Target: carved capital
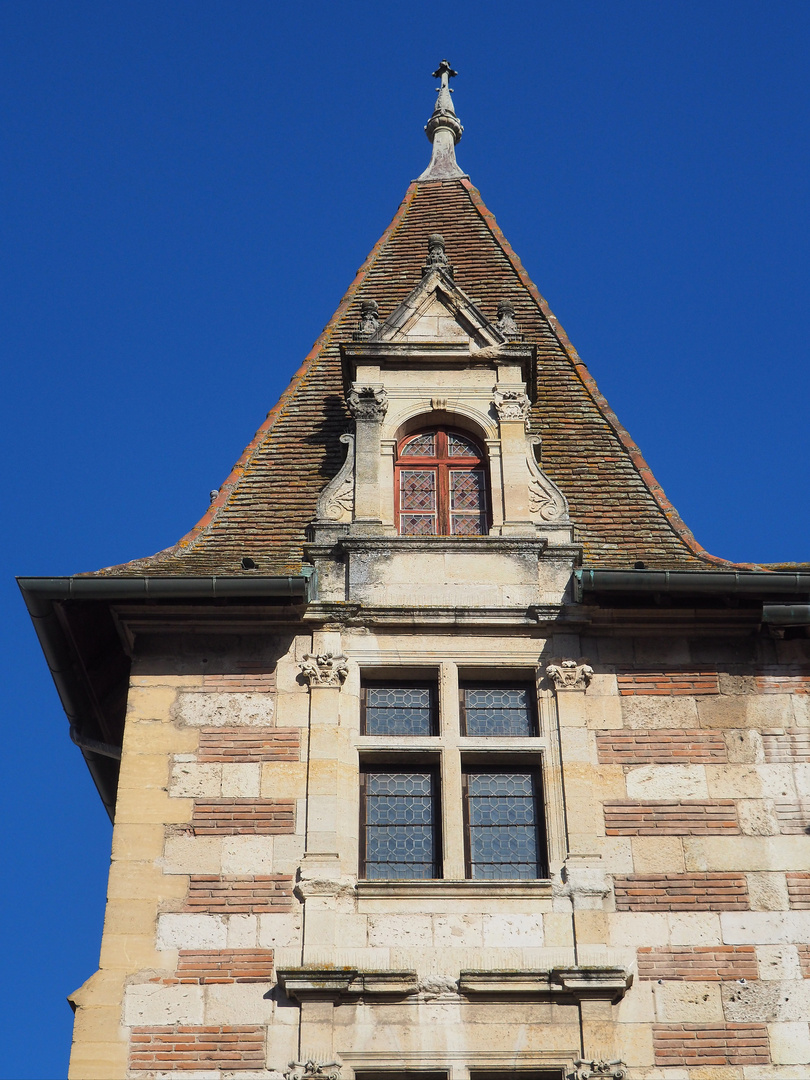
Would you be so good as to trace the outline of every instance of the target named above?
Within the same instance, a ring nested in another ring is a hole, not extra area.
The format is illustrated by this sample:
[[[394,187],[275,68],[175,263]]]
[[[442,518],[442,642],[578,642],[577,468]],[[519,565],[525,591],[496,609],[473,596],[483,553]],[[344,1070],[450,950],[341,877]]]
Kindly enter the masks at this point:
[[[341,654],[324,653],[319,655],[307,654],[299,664],[303,677],[309,682],[310,687],[335,687],[340,688],[348,673],[347,658]]]
[[[530,400],[524,392],[516,390],[502,390],[495,389],[493,396],[493,401],[499,421],[521,421],[526,422],[529,414],[530,406]]]
[[[546,668],[546,674],[558,692],[562,690],[568,690],[585,691],[594,673],[593,669],[583,660],[577,661],[570,659],[564,659],[559,664],[553,663]]]
[[[308,1056],[303,1060],[289,1062],[288,1070],[283,1073],[285,1080],[340,1080],[340,1075],[342,1064],[335,1061],[320,1061],[313,1057]]]
[[[613,1060],[609,1061],[604,1059],[586,1061],[578,1058],[574,1063],[576,1068],[572,1075],[572,1080],[614,1080],[625,1080],[627,1066],[621,1060]]]
[[[347,400],[348,407],[356,420],[381,422],[384,418],[388,408],[388,397],[386,392],[382,387],[362,386],[354,385],[349,393]]]

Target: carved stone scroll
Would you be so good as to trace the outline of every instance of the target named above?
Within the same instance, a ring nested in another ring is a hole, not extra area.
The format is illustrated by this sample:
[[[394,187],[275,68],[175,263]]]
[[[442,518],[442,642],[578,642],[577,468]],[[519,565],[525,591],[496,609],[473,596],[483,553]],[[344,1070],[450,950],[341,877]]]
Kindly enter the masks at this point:
[[[285,1080],[340,1080],[340,1075],[342,1064],[335,1061],[320,1061],[308,1055],[303,1061],[290,1061],[288,1070],[283,1073]]]
[[[526,421],[530,410],[530,400],[524,392],[517,390],[500,390],[496,389],[493,394],[493,400],[496,412],[500,421]]]
[[[565,522],[569,521],[567,500],[560,490],[541,469],[537,461],[535,450],[541,443],[539,436],[527,436],[527,463],[529,475],[529,510],[531,518],[537,525],[546,522]]]
[[[383,421],[388,408],[388,399],[386,391],[382,387],[362,386],[355,385],[349,392],[347,400],[348,407],[356,420],[365,421]]]
[[[323,490],[318,500],[316,511],[316,520],[337,523],[347,523],[352,521],[354,508],[354,470],[355,466],[354,445],[354,436],[350,434],[342,434],[339,440],[348,447],[345,460],[339,471]]]
[[[341,654],[324,653],[316,655],[306,654],[299,666],[303,676],[309,683],[310,687],[340,687],[348,674],[347,657]]]
[[[620,1060],[613,1060],[609,1061],[604,1059],[586,1061],[578,1058],[575,1062],[576,1071],[572,1075],[572,1080],[625,1080],[627,1066]]]
[[[553,684],[556,690],[570,690],[585,691],[594,673],[593,669],[584,661],[576,661],[572,659],[566,659],[557,664],[550,664],[546,669],[546,674]]]

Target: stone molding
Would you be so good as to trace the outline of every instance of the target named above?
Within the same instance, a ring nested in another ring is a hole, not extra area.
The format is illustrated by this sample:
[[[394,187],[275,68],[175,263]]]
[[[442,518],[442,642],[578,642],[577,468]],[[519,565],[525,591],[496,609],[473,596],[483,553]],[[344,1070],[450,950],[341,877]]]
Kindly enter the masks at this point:
[[[570,897],[574,910],[603,910],[605,898],[611,894],[611,883],[599,855],[577,854],[569,853],[561,872],[561,885],[554,891],[559,895]]]
[[[363,386],[354,384],[347,397],[347,404],[356,421],[382,422],[388,410],[388,396],[384,388],[377,386]]]
[[[537,524],[548,522],[569,522],[569,510],[567,500],[560,490],[541,469],[537,461],[536,452],[542,442],[539,436],[527,436],[527,453],[526,457],[529,475],[529,510],[531,518]]]
[[[340,1080],[340,1075],[342,1064],[336,1061],[321,1061],[310,1055],[301,1055],[305,1060],[289,1062],[288,1070],[283,1073],[285,1080]]]
[[[342,654],[336,655],[328,652],[321,654],[305,654],[299,665],[303,677],[308,681],[310,688],[321,687],[331,687],[340,688],[348,673],[347,657]]]
[[[627,1066],[620,1060],[594,1059],[590,1060],[576,1059],[575,1064],[575,1071],[571,1076],[571,1080],[609,1080],[625,1080]]]
[[[573,997],[576,1001],[600,999],[615,1003],[622,999],[632,982],[632,974],[626,968],[610,966],[601,967],[593,966],[583,967],[575,966],[532,971],[511,970],[494,971],[464,970],[460,972],[459,987],[461,993],[470,996],[487,996],[508,995],[512,997],[556,999],[563,995]]]
[[[299,968],[278,969],[276,975],[286,994],[299,1002],[309,1000],[336,1000],[347,997],[354,998],[362,996],[403,998],[419,992],[419,985],[416,970],[360,971],[355,968],[327,968],[303,966]]]
[[[496,387],[493,393],[493,402],[499,421],[527,421],[531,404],[529,397],[524,391],[513,389],[500,390]]]
[[[352,434],[345,433],[340,436],[340,442],[347,446],[347,454],[339,471],[323,490],[318,500],[316,511],[316,522],[350,523],[353,517],[354,503],[355,469],[354,438]]]
[[[583,659],[576,661],[572,659],[564,659],[557,663],[553,663],[547,666],[546,674],[556,691],[585,691],[594,673],[593,668]]]

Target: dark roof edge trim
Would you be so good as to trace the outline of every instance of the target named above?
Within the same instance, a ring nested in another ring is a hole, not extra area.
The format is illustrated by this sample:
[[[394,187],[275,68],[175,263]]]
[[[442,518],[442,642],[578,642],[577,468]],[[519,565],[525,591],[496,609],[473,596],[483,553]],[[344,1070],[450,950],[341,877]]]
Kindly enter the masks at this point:
[[[584,569],[575,571],[577,590],[580,600],[584,593],[648,593],[655,592],[686,595],[705,594],[734,594],[754,597],[763,595],[810,596],[810,572],[783,572],[732,570],[669,571],[665,570],[612,570]]]
[[[31,615],[36,616],[29,599],[35,603],[67,599],[110,600],[147,598],[160,599],[223,597],[285,597],[306,599],[311,575],[300,575],[275,577],[247,574],[243,576],[160,576],[52,577],[16,578]]]

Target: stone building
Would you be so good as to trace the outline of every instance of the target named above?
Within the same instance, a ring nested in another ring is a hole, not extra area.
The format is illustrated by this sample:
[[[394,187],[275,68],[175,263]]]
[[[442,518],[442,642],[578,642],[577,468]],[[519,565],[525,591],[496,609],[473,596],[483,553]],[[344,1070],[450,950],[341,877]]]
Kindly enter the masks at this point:
[[[621,1078],[632,1080],[789,1080],[810,1076],[810,604],[810,567],[740,566],[706,554],[678,516],[454,157],[460,134],[443,61],[437,105],[427,127],[433,153],[326,329],[199,522],[177,545],[149,558],[68,579],[22,579],[21,586],[79,746],[115,826],[100,967],[76,993],[72,1080],[161,1077],[380,1080]]]

